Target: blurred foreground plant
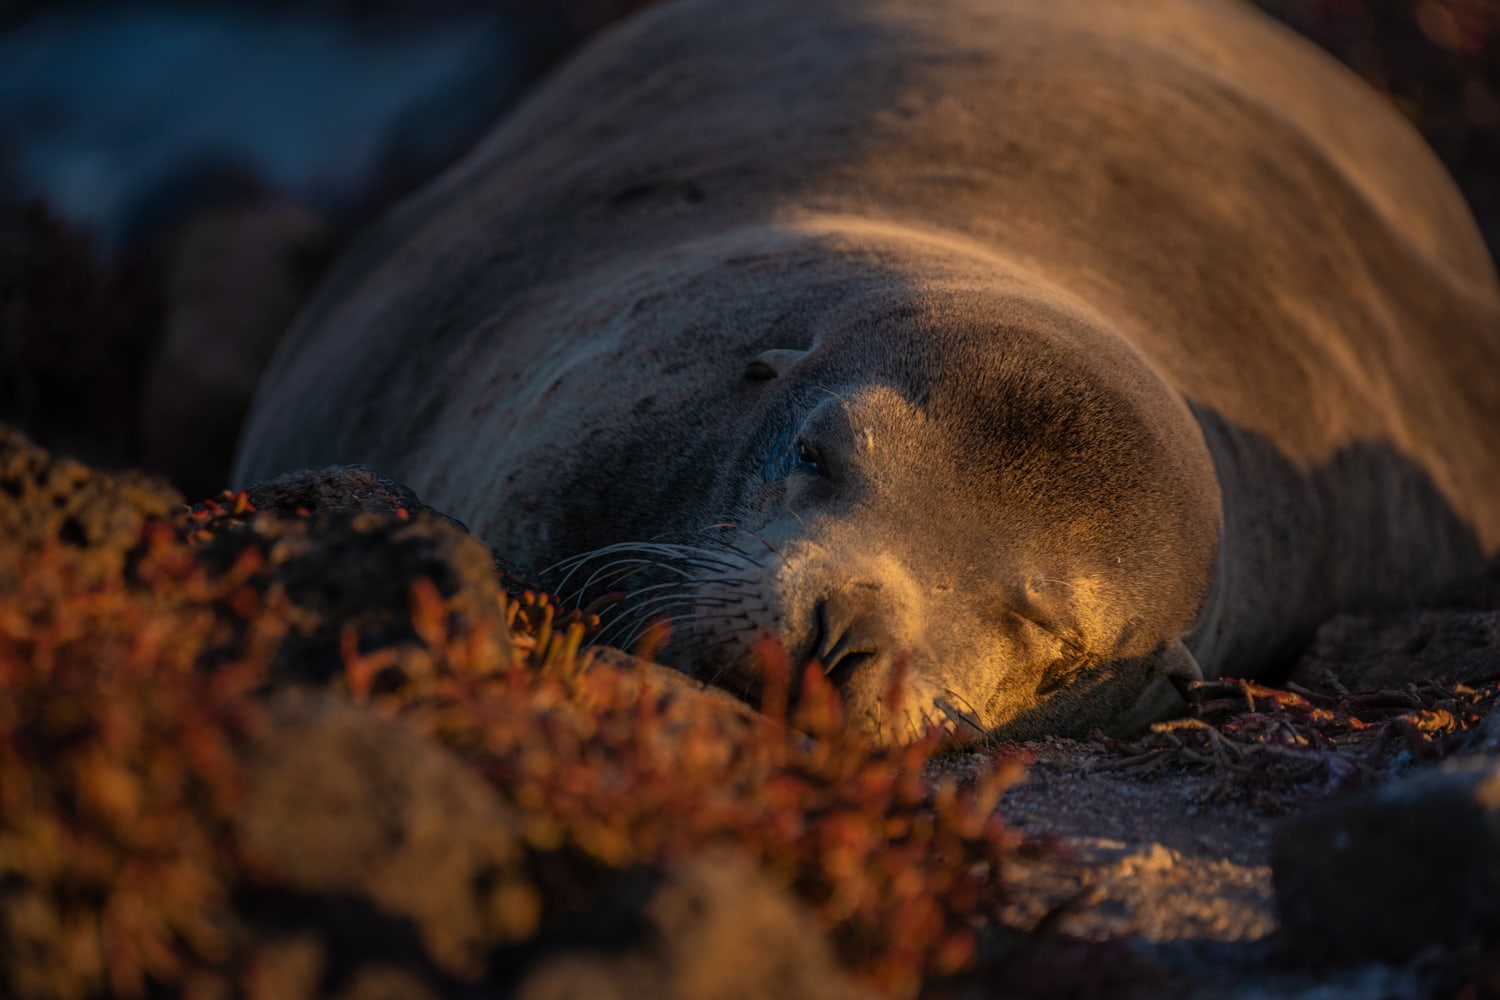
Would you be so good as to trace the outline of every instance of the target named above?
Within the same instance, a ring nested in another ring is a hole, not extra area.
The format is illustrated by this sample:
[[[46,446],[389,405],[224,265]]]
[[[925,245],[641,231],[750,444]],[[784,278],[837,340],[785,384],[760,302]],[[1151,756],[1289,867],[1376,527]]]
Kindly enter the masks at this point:
[[[999,868],[1021,842],[994,814],[995,803],[1020,766],[1001,762],[964,787],[923,779],[939,735],[903,748],[877,749],[846,737],[837,696],[819,670],[804,671],[782,719],[766,719],[649,665],[581,646],[591,622],[535,593],[491,596],[500,606],[491,618],[455,610],[473,602],[419,575],[409,581],[407,637],[372,647],[346,624],[331,687],[365,710],[428,735],[471,764],[518,815],[543,932],[583,919],[631,870],[661,870],[727,846],[808,903],[852,972],[885,993],[913,996],[923,983],[970,966],[999,906]],[[113,573],[82,572],[88,547],[49,540],[22,562],[16,587],[0,596],[0,993],[22,996],[135,996],[244,988],[244,959],[255,932],[234,913],[236,894],[253,875],[236,851],[233,818],[246,790],[245,752],[268,726],[267,691],[296,680],[275,673],[277,651],[304,615],[278,577],[276,521],[239,495],[167,522],[149,519]],[[359,514],[366,525],[400,530],[409,515]],[[794,683],[786,659],[767,647],[766,667]]]

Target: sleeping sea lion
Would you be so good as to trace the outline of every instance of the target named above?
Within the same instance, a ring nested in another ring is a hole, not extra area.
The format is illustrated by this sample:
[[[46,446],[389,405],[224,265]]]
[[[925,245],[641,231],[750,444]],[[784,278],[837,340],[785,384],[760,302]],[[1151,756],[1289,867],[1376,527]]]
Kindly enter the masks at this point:
[[[1288,31],[1232,0],[761,0],[685,0],[650,9],[596,39],[452,168],[366,233],[298,320],[265,378],[243,436],[236,477],[243,482],[295,467],[364,461],[402,479],[517,563],[554,568],[550,582],[567,592],[632,591],[605,637],[620,640],[655,616],[676,625],[668,661],[754,699],[765,685],[756,646],[767,635],[835,681],[856,729],[895,741],[936,720],[956,739],[1128,730],[1182,705],[1177,690],[1199,676],[1263,676],[1284,666],[1320,622],[1341,609],[1402,606],[1486,565],[1500,543],[1500,297],[1493,264],[1455,187],[1413,131],[1355,77]]]

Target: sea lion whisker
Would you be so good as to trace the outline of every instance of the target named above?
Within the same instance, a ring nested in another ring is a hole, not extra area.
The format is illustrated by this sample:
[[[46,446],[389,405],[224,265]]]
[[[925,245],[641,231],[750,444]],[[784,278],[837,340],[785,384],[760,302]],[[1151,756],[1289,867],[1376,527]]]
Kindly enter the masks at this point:
[[[700,574],[710,574],[724,572],[743,572],[748,568],[743,561],[736,563],[720,560],[711,561],[705,560],[698,563],[685,563],[699,571]]]
[[[742,568],[747,565],[754,566],[762,565],[757,557],[743,548],[731,542],[720,540],[715,551],[717,561],[722,569]],[[726,554],[734,556],[735,560],[725,559]]]
[[[728,588],[753,587],[758,581],[748,578],[716,578],[713,582],[717,585]]]
[[[674,594],[660,594],[639,605],[631,606],[602,628],[594,640],[602,645],[607,635],[632,634],[654,619],[665,617],[663,613],[681,608],[681,612],[674,615],[675,619],[690,621],[700,617],[700,613],[695,610],[700,604],[700,599],[691,594],[678,593]]]
[[[687,618],[695,622],[734,621],[743,621],[747,624],[753,624],[754,619],[747,610],[736,610],[736,612],[703,612],[700,601],[692,600],[684,603],[687,608]],[[646,611],[632,617],[638,621],[641,617],[676,605],[671,603],[662,603]],[[738,601],[734,603],[724,603],[717,607],[739,607]]]
[[[725,631],[737,632],[754,625],[754,621],[744,614],[724,615],[704,615],[694,608],[683,616],[685,626],[679,638],[687,662],[697,666],[706,661],[716,662],[723,669],[735,669],[735,664],[724,658],[722,653],[736,649],[733,645],[726,646],[722,638]]]
[[[583,552],[558,561],[542,571],[542,575],[549,575],[569,567],[575,569],[582,565],[603,557],[622,554],[644,558],[655,556],[671,559],[703,554],[711,551],[701,547],[655,541],[635,541],[614,543]]]
[[[623,602],[607,624],[640,617],[661,608],[676,605],[690,606],[695,600],[692,594],[679,592],[657,594],[639,602]]]
[[[564,600],[576,603],[596,589],[606,587],[612,584],[621,584],[635,575],[655,568],[659,564],[649,560],[614,560],[592,573],[572,591],[565,595],[559,594]]]
[[[757,619],[753,611],[762,609],[742,609],[732,613],[727,612],[707,614],[700,614],[696,617],[701,621],[722,621],[743,620],[749,623],[754,623]]]
[[[628,606],[635,606],[644,601],[653,600],[666,596],[673,597],[684,595],[684,583],[680,580],[674,580],[655,584],[629,591],[626,595],[625,602]]]
[[[572,564],[565,574],[551,589],[561,597],[568,596],[563,589],[576,573],[583,569],[593,560],[602,557],[603,553],[596,551],[566,560],[544,570],[539,575],[545,580],[562,565]],[[621,564],[638,567],[650,566],[655,561],[641,557],[633,560],[613,560],[599,569],[578,589],[570,593],[570,597],[576,597],[586,592],[595,582],[595,577],[609,568]],[[622,578],[629,577],[627,572]]]
[[[619,605],[620,613],[633,612],[644,606],[665,602],[701,603],[707,605],[719,605],[737,603],[738,599],[728,595],[720,596],[700,594],[690,588],[685,588],[681,582],[675,581],[661,584],[630,593]]]
[[[752,557],[735,546],[722,542],[715,547],[704,546],[684,547],[686,551],[681,558],[682,564],[694,566],[704,571],[727,571],[745,568],[746,563],[756,565]]]
[[[955,718],[967,725],[978,734],[983,734],[985,729],[980,722],[980,714],[970,701],[949,688],[945,688],[943,696],[933,701],[936,706],[947,718]],[[959,708],[954,702],[961,703]]]
[[[600,628],[599,632],[591,639],[591,644],[600,645],[617,645],[635,635],[651,621],[667,612],[671,608],[663,608],[646,615],[623,617]]]
[[[627,647],[636,640],[647,625],[658,619],[668,617],[659,613],[650,615],[622,618],[601,629],[590,643],[594,645],[610,645],[620,647]]]
[[[623,541],[609,544],[575,554],[561,559],[544,569],[542,573],[550,573],[572,564],[586,562],[604,556],[622,552],[633,553],[671,547],[669,543],[654,541]]]
[[[692,579],[694,574],[687,568],[665,559],[622,558],[612,560],[604,566],[594,571],[577,590],[577,594],[586,594],[592,589],[607,583],[616,584],[642,572],[658,569],[671,572],[684,579]]]
[[[559,572],[566,572],[559,584],[566,582],[573,574],[592,561],[624,546],[616,544],[576,554],[557,561],[539,571],[538,575],[544,579],[548,578]]]
[[[778,551],[776,546],[761,534],[746,528],[738,522],[724,522],[708,526],[704,531],[720,530],[732,530],[760,542],[773,554]],[[720,542],[727,548],[739,555],[749,559],[749,555],[737,547]]]
[[[687,601],[663,601],[647,607],[642,607],[621,615],[613,621],[609,623],[607,627],[618,630],[622,628],[629,629],[637,627],[644,624],[654,616],[680,609],[690,610],[692,605]]]
[[[648,621],[636,623],[630,630],[621,633],[618,642],[606,643],[596,639],[597,644],[613,645],[617,648],[629,649],[638,642],[647,625],[665,624],[676,635],[689,632],[696,616],[689,610],[670,615],[653,615]],[[688,664],[693,662],[691,651],[695,645],[690,635],[687,640],[689,653]]]

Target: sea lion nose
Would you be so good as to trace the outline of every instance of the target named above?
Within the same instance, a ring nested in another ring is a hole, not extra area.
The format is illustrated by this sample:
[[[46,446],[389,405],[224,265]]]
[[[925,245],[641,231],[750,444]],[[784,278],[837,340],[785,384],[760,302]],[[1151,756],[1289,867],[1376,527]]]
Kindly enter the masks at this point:
[[[890,650],[892,639],[887,623],[888,618],[879,601],[869,591],[879,591],[879,585],[869,584],[850,592],[840,592],[825,598],[816,605],[818,631],[814,643],[812,657],[822,664],[830,680],[838,687],[845,687],[860,669],[884,650]]]

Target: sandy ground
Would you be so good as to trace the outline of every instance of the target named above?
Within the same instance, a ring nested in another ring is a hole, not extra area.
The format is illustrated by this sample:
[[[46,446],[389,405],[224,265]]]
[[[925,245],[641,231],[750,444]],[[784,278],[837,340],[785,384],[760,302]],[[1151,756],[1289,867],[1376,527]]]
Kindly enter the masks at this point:
[[[1012,900],[1005,918],[1018,926],[1040,927],[1068,944],[1060,959],[1042,958],[1043,976],[1021,974],[1022,996],[1395,997],[1488,996],[1473,985],[1476,955],[1434,946],[1401,963],[1341,965],[1320,960],[1316,943],[1287,941],[1280,928],[1271,864],[1271,838],[1281,820],[1340,798],[1340,793],[1304,787],[1289,806],[1281,796],[1259,798],[1238,793],[1218,774],[1199,766],[1170,763],[1154,768],[1126,765],[1131,750],[1117,745],[1053,738],[1009,749],[1032,759],[1022,780],[1006,793],[999,808],[1008,823],[1056,849],[1012,864],[1004,874]],[[990,765],[987,756],[975,754],[946,760],[941,769],[959,777]],[[968,996],[992,995],[981,983]]]

